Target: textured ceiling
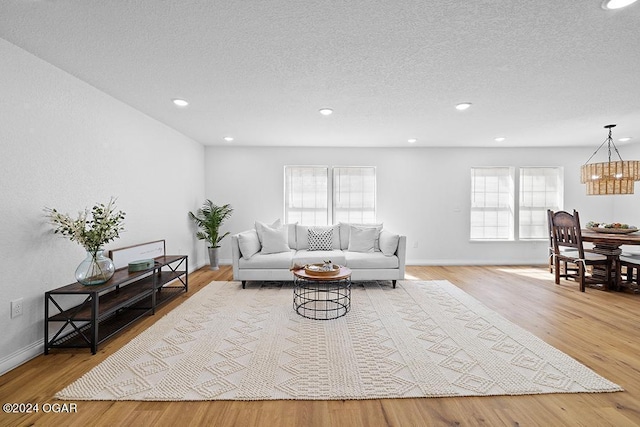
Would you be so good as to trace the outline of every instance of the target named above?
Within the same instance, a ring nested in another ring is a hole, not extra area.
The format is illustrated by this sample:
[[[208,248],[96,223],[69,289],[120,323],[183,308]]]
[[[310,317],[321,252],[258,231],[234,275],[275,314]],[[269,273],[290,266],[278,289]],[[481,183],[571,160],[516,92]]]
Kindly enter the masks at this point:
[[[640,2],[618,11],[603,11],[600,0],[565,1],[485,0],[440,2],[420,0],[213,1],[208,0],[1,0],[0,5],[0,37],[206,145],[407,147],[409,138],[419,139],[415,146],[441,147],[460,146],[597,146],[607,137],[603,125],[617,123],[613,137],[632,136],[631,143],[640,143]],[[179,110],[169,100],[184,97],[191,105]],[[453,106],[467,100],[474,105],[462,113]],[[336,112],[326,118],[317,112],[324,106]],[[222,140],[227,134],[236,138],[232,143]],[[498,136],[507,137],[503,143],[493,141]]]

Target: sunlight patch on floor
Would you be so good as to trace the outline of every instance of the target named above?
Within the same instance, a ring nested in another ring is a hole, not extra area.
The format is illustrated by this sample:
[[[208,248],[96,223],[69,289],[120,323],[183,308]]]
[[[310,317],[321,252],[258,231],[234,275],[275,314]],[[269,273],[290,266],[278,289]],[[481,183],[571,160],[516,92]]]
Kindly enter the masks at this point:
[[[548,280],[551,274],[547,269],[533,268],[524,269],[522,268],[511,268],[505,267],[507,268],[501,268],[497,270],[503,272],[517,275],[537,279]]]

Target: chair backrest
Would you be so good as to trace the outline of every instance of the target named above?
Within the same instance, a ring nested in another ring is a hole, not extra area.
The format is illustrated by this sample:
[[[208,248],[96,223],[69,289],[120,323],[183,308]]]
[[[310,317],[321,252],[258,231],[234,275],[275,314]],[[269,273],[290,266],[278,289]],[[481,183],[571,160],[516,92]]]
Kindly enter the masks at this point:
[[[562,247],[577,249],[579,258],[584,258],[584,253],[579,216],[578,212],[574,210],[573,215],[565,211],[554,212],[548,209],[548,219],[554,253],[558,255]]]

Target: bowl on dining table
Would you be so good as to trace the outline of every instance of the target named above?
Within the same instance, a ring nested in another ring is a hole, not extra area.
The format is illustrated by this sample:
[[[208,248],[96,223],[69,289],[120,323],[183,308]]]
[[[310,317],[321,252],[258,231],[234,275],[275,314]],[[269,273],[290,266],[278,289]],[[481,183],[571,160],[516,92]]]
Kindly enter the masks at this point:
[[[638,231],[638,228],[635,226],[622,223],[599,223],[591,221],[586,224],[587,229],[598,233],[611,234],[628,234],[633,233]]]

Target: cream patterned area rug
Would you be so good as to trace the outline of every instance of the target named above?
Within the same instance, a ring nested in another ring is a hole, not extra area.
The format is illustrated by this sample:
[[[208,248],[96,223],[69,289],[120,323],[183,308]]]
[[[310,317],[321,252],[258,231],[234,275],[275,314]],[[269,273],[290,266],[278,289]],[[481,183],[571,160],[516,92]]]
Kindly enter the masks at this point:
[[[161,401],[309,399],[356,399],[598,392],[622,391],[619,387],[491,310],[447,281],[401,281],[394,290],[389,282],[368,282],[365,287],[354,282],[351,310],[346,316],[332,320],[313,320],[301,317],[292,309],[293,293],[292,284],[250,282],[244,291],[238,282],[212,282],[85,375],[58,393],[55,397],[72,400],[138,400]]]

